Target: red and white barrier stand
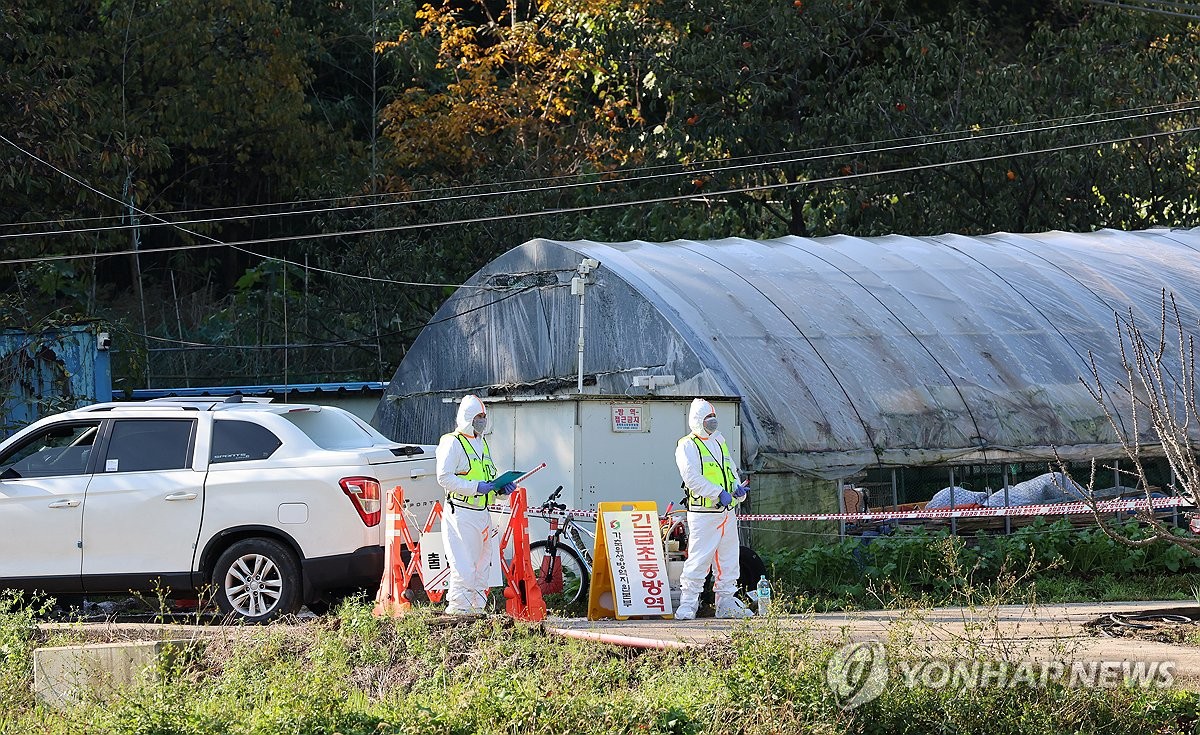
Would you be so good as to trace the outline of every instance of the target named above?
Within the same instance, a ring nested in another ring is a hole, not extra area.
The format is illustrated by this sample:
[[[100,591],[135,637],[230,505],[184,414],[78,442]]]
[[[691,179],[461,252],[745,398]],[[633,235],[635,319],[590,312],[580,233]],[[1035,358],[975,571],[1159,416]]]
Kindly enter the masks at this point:
[[[509,523],[501,539],[500,549],[501,564],[506,581],[504,593],[507,613],[515,619],[536,622],[546,619],[547,609],[531,563],[527,511],[527,490],[523,487],[519,487],[509,496],[511,512]],[[505,550],[512,544],[511,562],[505,562]]]
[[[443,566],[426,579],[419,540],[414,538],[406,518],[402,486],[397,486],[390,492],[386,515],[385,564],[374,612],[376,616],[400,617],[411,609],[414,595],[410,587],[414,576],[420,579],[430,600],[439,603],[444,593],[442,583],[450,568]],[[525,488],[519,487],[509,498],[510,519],[501,539],[501,566],[505,579],[506,610],[512,618],[529,621],[545,620],[546,608],[531,565],[527,513],[528,506]],[[443,505],[437,501],[421,531],[422,535],[430,533],[443,514]],[[518,483],[547,465],[542,464],[518,478]],[[506,564],[504,550],[512,545],[512,561]],[[408,562],[403,561],[406,549],[409,555]]]
[[[449,575],[450,570],[443,552],[440,566],[434,569],[432,564],[426,565],[425,550],[421,550],[420,541],[418,540],[415,556],[419,565],[417,569],[425,592],[431,602],[441,602],[445,592],[445,582]],[[440,501],[436,501],[424,526],[421,531],[422,537],[432,532],[435,522],[440,522],[443,515],[443,506]]]
[[[420,563],[419,549],[411,534],[405,516],[403,504],[403,488],[397,485],[390,493],[386,514],[385,566],[373,613],[377,616],[399,617],[410,610],[412,594],[409,587],[413,573],[419,573]],[[410,556],[407,565],[403,559],[403,549],[409,550]]]

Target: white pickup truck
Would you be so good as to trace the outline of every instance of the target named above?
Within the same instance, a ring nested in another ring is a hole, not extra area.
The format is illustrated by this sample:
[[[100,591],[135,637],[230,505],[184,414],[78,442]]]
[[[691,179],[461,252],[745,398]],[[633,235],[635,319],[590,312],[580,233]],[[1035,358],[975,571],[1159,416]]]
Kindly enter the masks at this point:
[[[236,397],[228,399],[177,399],[99,404],[41,419],[0,444],[0,587],[67,595],[166,590],[172,595],[211,595],[224,613],[257,623],[327,599],[336,592],[377,586],[383,569],[383,512],[388,493],[398,484],[415,506],[427,506],[443,496],[435,476],[434,447],[392,443],[359,418],[341,409]]]

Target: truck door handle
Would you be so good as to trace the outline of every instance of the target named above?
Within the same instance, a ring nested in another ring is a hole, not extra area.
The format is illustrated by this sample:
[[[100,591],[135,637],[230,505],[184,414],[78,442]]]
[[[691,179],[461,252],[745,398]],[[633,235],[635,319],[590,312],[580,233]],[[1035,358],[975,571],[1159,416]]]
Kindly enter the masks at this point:
[[[164,500],[169,501],[195,500],[199,495],[195,492],[179,492],[164,497]]]
[[[415,479],[423,477],[430,474],[427,470],[417,469],[412,469],[410,472],[410,478]]]
[[[53,502],[48,505],[49,508],[71,508],[79,506],[82,502],[77,499],[67,499]]]

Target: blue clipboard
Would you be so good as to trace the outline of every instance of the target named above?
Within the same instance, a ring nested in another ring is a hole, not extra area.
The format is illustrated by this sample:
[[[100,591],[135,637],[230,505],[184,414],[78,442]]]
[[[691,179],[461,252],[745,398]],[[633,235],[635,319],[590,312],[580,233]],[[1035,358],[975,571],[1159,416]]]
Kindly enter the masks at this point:
[[[515,470],[506,472],[492,480],[493,485],[497,488],[501,488],[508,484],[516,482],[520,478],[527,473],[524,471],[518,471]]]

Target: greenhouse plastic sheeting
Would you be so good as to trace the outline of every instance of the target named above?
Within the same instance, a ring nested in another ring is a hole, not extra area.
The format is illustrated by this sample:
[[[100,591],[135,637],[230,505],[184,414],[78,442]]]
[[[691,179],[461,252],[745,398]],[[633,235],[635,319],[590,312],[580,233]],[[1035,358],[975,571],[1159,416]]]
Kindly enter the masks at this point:
[[[636,374],[674,375],[677,384],[656,390],[657,395],[741,397],[743,463],[753,468],[773,463],[828,477],[876,462],[899,465],[1010,456],[1079,458],[1114,449],[1115,434],[1080,379],[1090,375],[1089,356],[1094,354],[1106,387],[1122,377],[1114,316],[1129,313],[1157,333],[1164,288],[1174,296],[1189,327],[1196,326],[1200,305],[1200,229],[918,237],[848,237],[617,243],[533,240],[490,262],[446,302],[419,336],[399,367],[374,421],[386,434],[409,441],[433,441],[452,424],[453,406],[441,400],[472,392],[515,395],[574,392],[579,305],[568,284],[583,257],[601,261],[586,294],[584,369],[588,393],[626,395]]]

